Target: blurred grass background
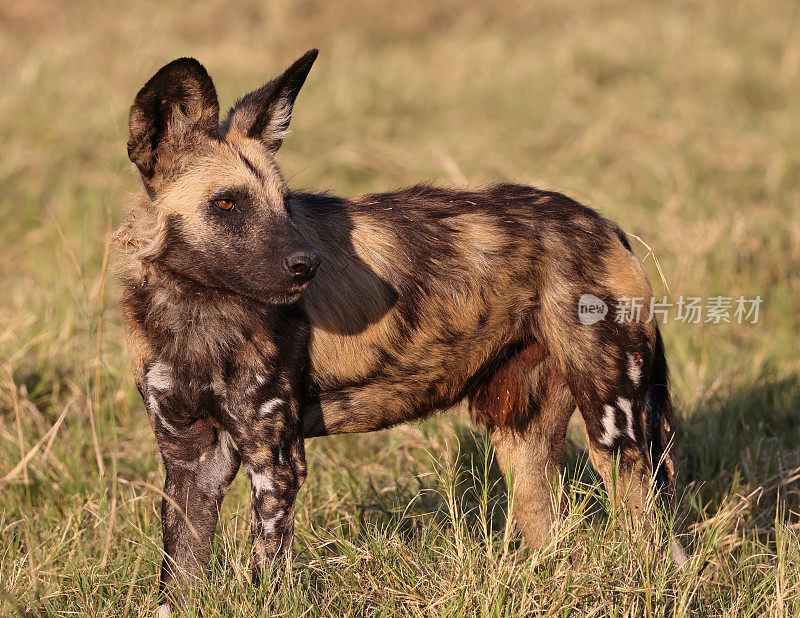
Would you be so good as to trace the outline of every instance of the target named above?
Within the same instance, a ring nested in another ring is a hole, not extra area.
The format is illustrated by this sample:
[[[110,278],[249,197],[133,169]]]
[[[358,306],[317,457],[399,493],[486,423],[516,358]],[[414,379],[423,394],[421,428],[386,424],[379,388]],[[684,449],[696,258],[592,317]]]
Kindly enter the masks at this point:
[[[510,180],[559,190],[600,210],[651,245],[662,265],[673,296],[758,296],[765,299],[757,325],[667,324],[664,329],[680,417],[681,507],[679,525],[695,558],[682,574],[647,538],[632,538],[608,523],[596,479],[586,469],[579,426],[571,432],[566,481],[572,503],[558,541],[531,560],[505,530],[506,496],[481,434],[472,432],[462,417],[443,417],[377,434],[314,440],[309,446],[310,476],[298,503],[298,549],[311,563],[278,585],[249,590],[245,580],[247,556],[247,487],[240,478],[226,501],[217,557],[199,606],[205,615],[439,615],[606,614],[797,615],[800,611],[800,364],[798,357],[800,278],[800,6],[792,0],[750,1],[422,2],[183,2],[0,2],[0,252],[0,612],[4,615],[138,615],[153,611],[160,545],[156,490],[163,478],[151,432],[127,366],[116,282],[106,278],[105,245],[140,183],[126,157],[127,111],[137,89],[163,64],[184,54],[200,58],[215,80],[223,108],[276,74],[310,46],[322,51],[294,111],[293,130],[280,155],[292,186],[351,194],[426,181],[458,185]],[[666,293],[650,258],[646,259],[657,294]]]

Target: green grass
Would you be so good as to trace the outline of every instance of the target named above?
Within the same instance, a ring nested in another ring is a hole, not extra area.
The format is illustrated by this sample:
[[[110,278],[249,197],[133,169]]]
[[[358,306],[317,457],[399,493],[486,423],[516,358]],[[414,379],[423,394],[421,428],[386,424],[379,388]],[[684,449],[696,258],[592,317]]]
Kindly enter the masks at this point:
[[[125,154],[127,110],[136,91],[157,68],[180,54],[201,58],[216,80],[223,107],[276,73],[309,47],[322,52],[295,109],[294,132],[282,148],[283,167],[293,186],[359,193],[427,180],[450,184],[511,180],[557,189],[599,209],[655,249],[673,296],[761,296],[765,301],[757,325],[668,323],[664,328],[679,413],[680,506],[677,524],[693,557],[685,571],[677,571],[660,543],[616,523],[584,454],[581,426],[571,427],[563,486],[571,505],[552,545],[532,556],[507,525],[507,495],[481,433],[470,430],[463,412],[376,434],[319,439],[309,442],[310,476],[298,499],[296,550],[302,560],[285,576],[254,591],[248,583],[248,486],[239,478],[224,505],[213,566],[196,604],[197,615],[517,616],[522,615],[800,615],[800,316],[800,217],[800,9],[795,2],[561,2],[444,4],[375,2],[219,3],[42,2],[0,2],[0,187],[0,615],[143,615],[154,610],[160,547],[158,491],[163,475],[145,414],[127,366],[117,286],[104,267],[105,244],[139,185]],[[650,258],[645,261],[659,295],[663,293]]]

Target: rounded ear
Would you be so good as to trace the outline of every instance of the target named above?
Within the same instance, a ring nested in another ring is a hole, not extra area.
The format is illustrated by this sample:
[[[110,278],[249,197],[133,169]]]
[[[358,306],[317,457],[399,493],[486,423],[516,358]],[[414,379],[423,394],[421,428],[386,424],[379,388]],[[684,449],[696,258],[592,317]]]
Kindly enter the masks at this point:
[[[222,130],[226,132],[231,129],[236,130],[248,137],[262,140],[269,149],[274,152],[278,150],[288,130],[294,103],[298,94],[306,79],[318,54],[318,49],[311,49],[290,66],[283,74],[269,82],[257,90],[243,97],[229,110],[228,117],[222,124]]]
[[[146,181],[152,179],[162,147],[169,142],[181,143],[181,139],[191,132],[218,137],[219,104],[213,83],[205,68],[194,58],[179,58],[161,68],[144,86],[138,93],[130,110],[129,119],[130,138],[127,145],[129,158],[137,167]]]

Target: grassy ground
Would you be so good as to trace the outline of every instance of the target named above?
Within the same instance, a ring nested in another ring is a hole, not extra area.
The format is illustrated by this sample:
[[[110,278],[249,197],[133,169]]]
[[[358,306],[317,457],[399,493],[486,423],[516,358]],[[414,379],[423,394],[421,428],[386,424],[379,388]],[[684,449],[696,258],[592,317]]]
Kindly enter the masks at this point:
[[[31,2],[0,1],[0,214],[0,615],[140,615],[153,611],[160,547],[157,491],[163,476],[146,418],[127,366],[116,285],[106,274],[104,247],[138,182],[125,155],[127,109],[137,88],[161,65],[180,55],[197,55],[215,76],[223,105],[266,80],[312,45],[322,50],[300,102],[281,160],[294,186],[354,193],[428,180],[451,184],[510,179],[558,189],[598,208],[654,247],[673,296],[762,296],[764,303],[757,325],[668,323],[664,329],[680,414],[681,528],[694,558],[682,573],[651,540],[616,526],[583,453],[580,427],[571,432],[565,481],[571,508],[555,543],[532,558],[506,527],[507,497],[482,435],[471,430],[461,414],[365,436],[318,439],[309,444],[310,477],[299,498],[297,551],[309,562],[275,586],[247,587],[247,486],[240,477],[225,503],[214,565],[199,603],[203,615],[494,615],[799,615],[800,611],[800,369],[798,354],[800,279],[800,89],[800,7],[794,2],[629,2],[445,3],[343,2],[211,3]]]

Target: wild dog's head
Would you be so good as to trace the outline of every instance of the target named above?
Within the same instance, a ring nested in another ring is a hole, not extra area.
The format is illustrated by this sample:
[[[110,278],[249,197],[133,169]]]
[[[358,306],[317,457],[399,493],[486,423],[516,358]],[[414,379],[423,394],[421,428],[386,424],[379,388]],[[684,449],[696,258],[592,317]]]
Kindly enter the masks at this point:
[[[128,156],[140,171],[147,196],[149,243],[140,249],[140,257],[167,271],[208,286],[243,295],[267,303],[294,302],[313,277],[321,257],[303,238],[290,220],[285,203],[289,189],[274,159],[288,128],[295,99],[318,53],[312,49],[274,80],[239,100],[220,124],[218,99],[211,79],[201,63],[189,58],[175,60],[158,71],[138,93],[130,110]]]

